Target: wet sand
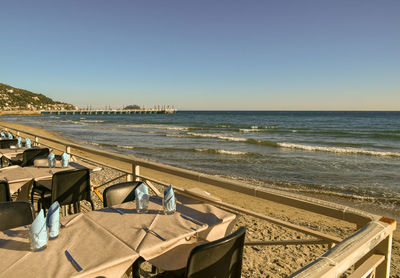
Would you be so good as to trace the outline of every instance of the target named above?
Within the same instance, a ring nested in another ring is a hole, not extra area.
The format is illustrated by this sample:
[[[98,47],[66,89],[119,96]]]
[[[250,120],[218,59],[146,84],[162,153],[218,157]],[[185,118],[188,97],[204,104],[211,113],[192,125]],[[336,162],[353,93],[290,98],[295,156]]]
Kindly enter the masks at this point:
[[[152,177],[157,180],[185,188],[198,187],[221,199],[225,202],[294,223],[332,235],[344,238],[352,234],[356,229],[355,225],[350,223],[294,208],[274,202],[242,194],[217,187],[187,180],[148,169],[140,168],[141,174]],[[246,246],[244,252],[243,268],[242,277],[286,277],[300,268],[306,265],[326,252],[328,245],[304,245],[302,246]],[[246,241],[271,240],[306,239],[312,237],[249,216],[238,215],[236,227],[247,226]],[[394,234],[391,267],[391,277],[400,277],[400,231],[398,226]],[[92,175],[92,184],[99,185],[120,175],[120,172],[107,168],[100,172]],[[35,134],[66,140],[52,132],[37,128],[13,123],[3,123],[5,124]],[[131,165],[120,162],[116,162],[121,169],[131,170]],[[101,208],[102,204],[95,195],[93,200],[97,199],[96,206]],[[110,184],[98,188],[101,193]],[[106,162],[105,158],[91,157]],[[123,180],[122,178],[111,183],[116,183]]]

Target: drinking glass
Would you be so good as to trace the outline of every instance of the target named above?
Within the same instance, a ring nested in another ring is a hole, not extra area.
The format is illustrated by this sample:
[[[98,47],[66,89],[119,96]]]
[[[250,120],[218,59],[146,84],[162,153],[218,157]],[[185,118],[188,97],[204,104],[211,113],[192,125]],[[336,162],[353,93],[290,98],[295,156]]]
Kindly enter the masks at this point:
[[[146,213],[148,209],[149,199],[149,195],[147,194],[143,194],[141,198],[137,198],[135,199],[136,203],[136,212],[139,213]]]

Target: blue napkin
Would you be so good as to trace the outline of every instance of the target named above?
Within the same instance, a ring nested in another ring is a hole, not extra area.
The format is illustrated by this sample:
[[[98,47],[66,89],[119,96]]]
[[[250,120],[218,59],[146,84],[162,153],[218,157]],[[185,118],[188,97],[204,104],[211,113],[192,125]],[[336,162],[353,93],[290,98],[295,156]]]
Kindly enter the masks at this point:
[[[22,138],[21,137],[18,137],[17,141],[18,140],[17,144],[17,148],[22,148]]]
[[[28,138],[26,138],[25,143],[26,144],[26,148],[31,148],[31,140]]]
[[[9,139],[13,139],[13,135],[9,132],[7,132],[8,138]]]
[[[136,187],[135,191],[136,209],[139,210],[146,210],[148,206],[149,196],[148,191],[148,187],[143,183],[140,184],[140,185]]]
[[[33,250],[37,250],[43,247],[47,244],[47,237],[46,220],[44,216],[44,212],[42,208],[38,215],[32,223],[30,228],[31,248]]]
[[[167,212],[172,212],[176,211],[176,204],[174,192],[174,191],[171,184],[170,186],[167,187],[164,192],[164,210]]]
[[[59,210],[60,206],[58,202],[59,201],[55,201],[50,207],[47,214],[46,219],[46,224],[49,229],[49,235],[50,239],[55,238],[58,236],[59,232]]]
[[[64,152],[61,157],[61,163],[63,168],[67,168],[69,163],[69,155],[65,152]]]
[[[48,156],[48,164],[50,168],[54,168],[55,167],[56,159],[55,161],[55,156],[53,152],[50,152]]]
[[[5,133],[3,132],[1,132],[0,135],[2,139],[5,139]]]

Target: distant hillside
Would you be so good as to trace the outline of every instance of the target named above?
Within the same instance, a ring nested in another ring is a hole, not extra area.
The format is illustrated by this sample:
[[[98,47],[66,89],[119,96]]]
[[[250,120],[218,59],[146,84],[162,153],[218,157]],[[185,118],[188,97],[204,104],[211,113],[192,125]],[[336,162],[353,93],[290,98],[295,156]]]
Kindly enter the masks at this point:
[[[45,110],[49,109],[56,110],[74,110],[78,108],[73,105],[56,101],[54,101],[50,98],[42,94],[35,93],[22,89],[15,88],[6,84],[0,83],[0,110],[5,111],[29,110],[33,111],[38,110]]]

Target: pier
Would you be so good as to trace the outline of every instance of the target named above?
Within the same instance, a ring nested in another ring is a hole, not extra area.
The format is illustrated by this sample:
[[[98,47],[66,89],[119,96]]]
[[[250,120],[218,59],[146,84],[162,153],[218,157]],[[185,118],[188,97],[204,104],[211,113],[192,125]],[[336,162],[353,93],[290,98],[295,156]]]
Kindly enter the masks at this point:
[[[173,108],[163,108],[159,109],[155,108],[153,109],[118,109],[120,110],[114,109],[97,109],[91,110],[87,109],[69,110],[41,110],[40,113],[42,115],[117,115],[140,114],[173,114],[177,112],[177,109]]]

